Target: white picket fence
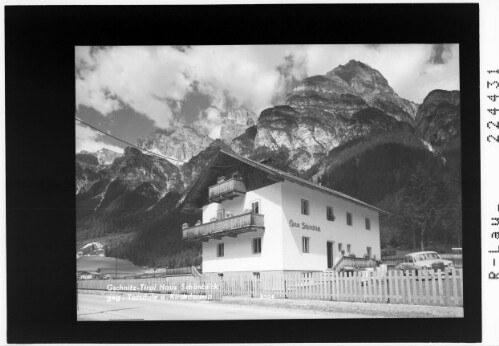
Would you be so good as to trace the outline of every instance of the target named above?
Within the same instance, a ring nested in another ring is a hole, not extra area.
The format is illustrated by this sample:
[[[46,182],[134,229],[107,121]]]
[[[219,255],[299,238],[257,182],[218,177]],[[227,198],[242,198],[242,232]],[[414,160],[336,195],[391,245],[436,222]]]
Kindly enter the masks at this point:
[[[191,277],[176,277],[141,279],[105,280],[86,280],[78,281],[78,288],[106,290],[109,285],[117,288],[120,284],[124,287],[145,285],[143,292],[172,293],[179,294],[209,295],[214,299],[219,299],[225,296],[243,296],[256,298],[293,299],[309,299],[339,301],[385,303],[393,303],[450,306],[463,306],[463,269],[454,269],[449,273],[429,271],[412,272],[390,271],[382,273],[360,271],[348,273],[324,272],[285,274],[268,274],[262,273],[260,277],[249,275],[226,275],[222,277],[213,276]],[[175,289],[165,290],[160,289],[160,285],[169,288],[175,287]]]

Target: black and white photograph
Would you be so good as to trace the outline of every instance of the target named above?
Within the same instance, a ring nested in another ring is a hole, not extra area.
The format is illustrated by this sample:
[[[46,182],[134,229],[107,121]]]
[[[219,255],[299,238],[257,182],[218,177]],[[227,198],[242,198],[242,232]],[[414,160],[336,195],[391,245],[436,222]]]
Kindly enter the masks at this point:
[[[459,44],[251,45],[197,46],[75,46],[76,244],[78,321],[129,319],[152,320],[217,320],[343,318],[408,318],[463,317],[463,300]]]

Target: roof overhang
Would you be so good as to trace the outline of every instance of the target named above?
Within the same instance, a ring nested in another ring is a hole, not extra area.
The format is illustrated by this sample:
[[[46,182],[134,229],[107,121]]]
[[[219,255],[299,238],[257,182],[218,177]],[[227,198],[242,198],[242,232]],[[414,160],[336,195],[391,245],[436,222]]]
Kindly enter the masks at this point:
[[[355,198],[345,194],[323,186],[315,184],[309,181],[279,170],[269,166],[238,155],[232,152],[221,149],[219,149],[200,175],[187,189],[178,204],[181,211],[188,213],[195,213],[200,211],[202,207],[208,200],[208,188],[216,183],[217,177],[237,170],[241,172],[246,181],[248,191],[261,187],[283,181],[289,181],[351,202],[387,215],[393,215],[388,212]]]

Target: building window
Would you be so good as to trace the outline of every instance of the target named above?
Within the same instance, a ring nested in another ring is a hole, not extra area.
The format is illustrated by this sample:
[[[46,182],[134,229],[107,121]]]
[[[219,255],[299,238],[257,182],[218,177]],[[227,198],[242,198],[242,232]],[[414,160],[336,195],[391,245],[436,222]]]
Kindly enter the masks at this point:
[[[225,209],[221,209],[217,210],[217,220],[221,220],[225,218]]]
[[[341,253],[343,250],[343,244],[342,243],[338,243],[338,251]]]
[[[309,215],[309,201],[304,199],[301,199],[301,214],[305,215]]]
[[[347,244],[347,252],[350,256],[351,250],[351,244]]]
[[[334,221],[335,219],[333,207],[329,206],[326,207],[327,213],[327,220]]]
[[[352,214],[349,212],[347,212],[346,215],[346,219],[347,225],[352,226]]]
[[[262,253],[261,252],[261,237],[257,237],[259,238],[253,238],[252,241],[252,250],[254,254]]]
[[[309,253],[309,237],[302,237],[302,252],[305,253]]]
[[[372,256],[372,251],[371,247],[367,247],[367,258],[371,258]]]
[[[258,201],[251,203],[252,209],[252,213],[259,214],[260,214],[259,201]]]
[[[224,257],[224,243],[218,243],[217,246],[217,257]]]
[[[366,230],[370,230],[371,229],[370,220],[369,218],[365,218],[365,224]]]

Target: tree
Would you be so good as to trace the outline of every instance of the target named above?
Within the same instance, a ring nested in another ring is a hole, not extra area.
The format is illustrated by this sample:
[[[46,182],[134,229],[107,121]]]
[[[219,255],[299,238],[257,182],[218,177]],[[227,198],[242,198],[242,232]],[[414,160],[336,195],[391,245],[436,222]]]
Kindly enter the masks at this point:
[[[456,246],[461,248],[462,236],[462,207],[461,192],[460,179],[447,177],[445,181],[447,199],[444,201],[441,214],[441,223],[447,244],[447,236],[450,236]]]
[[[429,230],[433,227],[437,220],[436,216],[438,208],[437,207],[438,202],[437,195],[437,181],[428,170],[420,163],[418,163],[415,171],[410,177],[404,189],[401,206],[402,222],[405,227],[412,231],[412,242],[413,248],[416,248],[418,235],[421,251],[425,249],[425,239],[427,242]]]

